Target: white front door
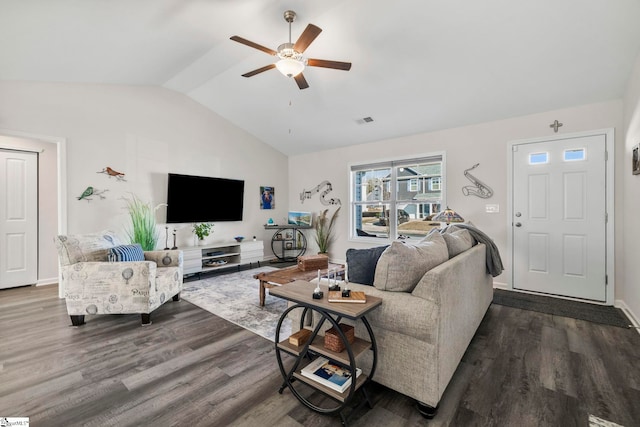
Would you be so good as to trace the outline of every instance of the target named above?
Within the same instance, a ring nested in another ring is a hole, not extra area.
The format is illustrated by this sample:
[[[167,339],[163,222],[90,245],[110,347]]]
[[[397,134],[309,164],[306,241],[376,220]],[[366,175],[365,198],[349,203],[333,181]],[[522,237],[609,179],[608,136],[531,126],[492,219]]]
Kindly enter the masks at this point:
[[[512,146],[513,183],[512,188],[512,230],[513,288],[562,296],[606,302],[606,270],[607,240],[606,236],[607,206],[606,181],[606,142],[605,135],[586,136],[558,138],[549,141],[516,144]]]
[[[37,280],[38,228],[37,182],[38,170],[36,153],[0,150],[0,288],[6,288],[31,284],[35,284]]]

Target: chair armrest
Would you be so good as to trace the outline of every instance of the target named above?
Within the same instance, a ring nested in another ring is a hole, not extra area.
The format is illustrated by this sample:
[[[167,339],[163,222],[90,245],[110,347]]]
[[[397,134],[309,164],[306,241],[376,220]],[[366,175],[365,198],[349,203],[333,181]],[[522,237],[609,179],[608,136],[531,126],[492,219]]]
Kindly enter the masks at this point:
[[[163,250],[161,251],[145,251],[144,256],[146,261],[151,261],[155,262],[158,268],[169,267],[183,267],[183,252],[180,250]]]
[[[116,289],[126,288],[127,292],[142,295],[147,295],[151,292],[155,292],[155,280],[157,268],[154,262],[146,261],[139,261],[135,262],[79,262],[75,264],[61,267],[61,281],[64,285],[66,299],[73,295],[77,298],[86,294],[99,294],[116,293]]]

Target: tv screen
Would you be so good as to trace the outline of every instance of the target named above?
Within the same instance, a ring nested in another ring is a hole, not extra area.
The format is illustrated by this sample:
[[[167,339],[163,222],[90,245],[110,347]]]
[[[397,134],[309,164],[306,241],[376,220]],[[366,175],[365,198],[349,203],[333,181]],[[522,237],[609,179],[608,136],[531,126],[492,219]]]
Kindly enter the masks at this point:
[[[244,181],[240,180],[175,174],[168,173],[167,214],[167,223],[213,222],[226,221],[242,221],[243,215]]]

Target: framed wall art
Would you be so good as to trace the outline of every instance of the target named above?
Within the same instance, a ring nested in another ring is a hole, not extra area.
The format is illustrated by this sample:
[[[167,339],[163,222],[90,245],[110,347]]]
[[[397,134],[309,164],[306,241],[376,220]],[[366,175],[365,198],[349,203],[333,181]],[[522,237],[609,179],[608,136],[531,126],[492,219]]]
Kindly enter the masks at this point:
[[[260,209],[275,209],[275,202],[274,198],[275,196],[275,192],[274,187],[270,186],[260,186]]]

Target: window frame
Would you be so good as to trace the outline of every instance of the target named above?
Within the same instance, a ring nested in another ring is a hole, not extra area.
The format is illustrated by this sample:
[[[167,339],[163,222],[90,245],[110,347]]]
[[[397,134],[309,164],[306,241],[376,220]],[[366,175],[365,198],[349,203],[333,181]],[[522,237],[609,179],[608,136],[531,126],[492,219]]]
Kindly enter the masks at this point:
[[[446,191],[446,151],[435,151],[429,153],[386,158],[369,161],[352,162],[348,163],[349,187],[349,241],[360,242],[369,242],[379,244],[384,244],[398,239],[398,229],[397,194],[398,180],[397,171],[399,167],[414,165],[418,163],[433,161],[439,161],[441,164],[440,183],[440,206],[447,206]],[[379,204],[389,204],[389,232],[387,237],[379,237],[357,236],[356,229],[355,207],[359,205],[372,204],[376,202],[354,201],[355,193],[355,182],[356,172],[383,167],[390,167],[390,178],[387,182],[390,192],[389,200],[380,200]]]

